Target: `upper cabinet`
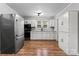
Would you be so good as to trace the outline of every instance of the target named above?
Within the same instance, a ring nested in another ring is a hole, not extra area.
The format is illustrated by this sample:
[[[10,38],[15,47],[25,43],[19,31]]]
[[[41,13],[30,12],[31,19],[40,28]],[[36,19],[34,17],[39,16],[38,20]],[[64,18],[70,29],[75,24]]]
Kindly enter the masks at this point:
[[[37,28],[41,28],[42,26],[41,21],[37,21]]]
[[[24,24],[31,24],[31,20],[26,20],[25,19]]]
[[[43,21],[43,28],[47,28],[48,26],[48,21]]]
[[[58,22],[58,27],[59,31],[69,32],[69,26],[67,25],[69,25],[68,21],[69,23],[68,16],[68,12],[59,17]]]
[[[34,27],[35,29],[36,25],[36,20],[26,20],[25,19],[24,24],[31,24],[31,27]]]
[[[35,31],[42,31],[40,30],[47,31],[52,31],[54,27],[54,20],[25,20],[25,22],[23,23],[27,24],[31,24],[31,26],[34,30]]]
[[[48,21],[46,20],[39,20],[35,23],[38,23],[36,24],[37,26],[37,31],[48,31]]]
[[[37,21],[37,28],[47,28],[48,26],[48,21]]]
[[[54,20],[50,20],[50,24],[49,22],[50,26],[50,27],[54,27],[55,25],[54,21],[55,22]]]

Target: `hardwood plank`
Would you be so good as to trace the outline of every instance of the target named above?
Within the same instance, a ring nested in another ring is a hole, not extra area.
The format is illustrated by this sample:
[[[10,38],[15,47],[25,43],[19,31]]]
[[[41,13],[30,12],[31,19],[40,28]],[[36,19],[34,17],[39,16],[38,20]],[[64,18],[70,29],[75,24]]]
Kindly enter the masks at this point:
[[[24,44],[23,48],[16,54],[0,54],[0,56],[67,56],[66,53],[63,53],[65,52],[58,47],[58,42],[54,40],[42,40],[44,41],[40,40],[36,40],[32,41],[33,40],[29,41],[25,41]]]

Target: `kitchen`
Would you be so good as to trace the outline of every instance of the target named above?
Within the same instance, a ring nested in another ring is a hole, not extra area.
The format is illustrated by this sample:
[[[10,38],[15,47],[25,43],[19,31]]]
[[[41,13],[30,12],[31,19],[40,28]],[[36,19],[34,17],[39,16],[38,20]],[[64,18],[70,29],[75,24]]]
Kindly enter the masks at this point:
[[[0,3],[0,56],[5,56],[3,55],[7,56],[8,55],[13,56],[17,56],[15,55],[20,56],[20,55],[23,56],[60,56],[75,55],[79,55],[79,39],[78,41],[79,37],[78,38],[79,34],[78,25],[79,20],[78,22],[79,10],[79,4],[74,3],[70,4],[72,3]]]

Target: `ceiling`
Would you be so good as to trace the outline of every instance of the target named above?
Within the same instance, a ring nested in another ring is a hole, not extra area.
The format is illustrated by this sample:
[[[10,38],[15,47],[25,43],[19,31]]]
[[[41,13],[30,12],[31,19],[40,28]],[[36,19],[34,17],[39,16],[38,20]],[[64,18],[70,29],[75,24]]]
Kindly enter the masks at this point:
[[[18,12],[20,15],[24,17],[25,16],[37,16],[37,13],[38,11],[42,13],[41,17],[42,16],[54,16],[59,12],[64,9],[68,4],[69,6],[69,3],[7,3],[8,7],[9,6]]]

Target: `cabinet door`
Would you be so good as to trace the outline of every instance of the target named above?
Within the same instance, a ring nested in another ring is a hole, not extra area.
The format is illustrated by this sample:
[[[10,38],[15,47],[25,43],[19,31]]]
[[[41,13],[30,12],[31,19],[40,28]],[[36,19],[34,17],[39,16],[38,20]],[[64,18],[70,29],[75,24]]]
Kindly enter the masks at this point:
[[[63,31],[65,32],[69,32],[69,24],[68,13],[65,13],[63,16],[63,22],[62,20],[63,24]]]
[[[49,40],[50,39],[49,36],[49,32],[42,32],[42,39],[45,40]]]
[[[63,32],[59,32],[59,47],[65,51],[63,52],[69,53],[69,48],[68,45],[69,47],[68,43],[69,33]]]
[[[42,35],[43,37],[42,32],[38,31],[34,31],[36,32],[31,32],[31,40],[38,40],[42,39]]]
[[[69,33],[64,32],[63,34],[64,42],[64,50],[68,55],[69,51],[69,46],[68,48],[69,44],[68,42],[69,38]]]
[[[49,39],[51,40],[55,40],[55,32],[49,32]]]
[[[66,13],[61,16],[60,17],[58,21],[58,24],[59,28],[58,26],[59,30],[59,31],[68,32],[69,32],[69,24],[68,13]]]
[[[61,16],[58,21],[58,29],[59,31],[63,31],[63,16]]]
[[[41,21],[37,21],[37,25],[36,23],[37,27],[36,25],[36,31],[41,31],[42,26],[42,22]]]
[[[63,51],[64,49],[64,33],[63,32],[59,32],[58,36],[59,46]]]
[[[36,27],[36,20],[31,20],[31,27]]]
[[[55,20],[50,20],[50,25],[49,23],[50,27],[54,27],[55,26],[55,22],[54,24]]]

